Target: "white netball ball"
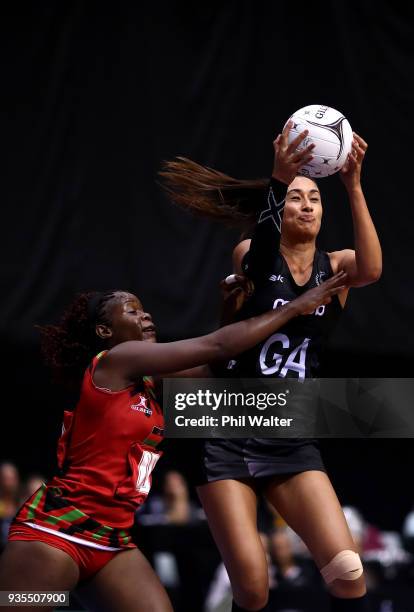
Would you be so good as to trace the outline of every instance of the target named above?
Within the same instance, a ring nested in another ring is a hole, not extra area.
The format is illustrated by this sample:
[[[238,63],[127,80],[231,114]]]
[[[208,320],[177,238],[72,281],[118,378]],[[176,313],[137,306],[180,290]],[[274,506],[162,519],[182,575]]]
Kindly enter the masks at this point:
[[[307,129],[309,133],[299,146],[298,151],[314,143],[315,147],[312,152],[313,159],[300,169],[299,173],[303,175],[318,178],[329,176],[340,170],[345,163],[352,148],[353,134],[351,126],[343,114],[331,107],[319,105],[309,105],[298,110],[289,119],[294,123],[289,133],[289,144],[300,133]]]

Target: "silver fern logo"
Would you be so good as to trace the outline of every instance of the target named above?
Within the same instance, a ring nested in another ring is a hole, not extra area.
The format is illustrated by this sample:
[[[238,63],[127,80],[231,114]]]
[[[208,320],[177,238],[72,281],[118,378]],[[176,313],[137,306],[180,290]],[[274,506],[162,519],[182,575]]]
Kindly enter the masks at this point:
[[[320,271],[316,274],[315,279],[315,281],[318,286],[323,282],[323,277],[327,275],[326,274],[324,271]]]

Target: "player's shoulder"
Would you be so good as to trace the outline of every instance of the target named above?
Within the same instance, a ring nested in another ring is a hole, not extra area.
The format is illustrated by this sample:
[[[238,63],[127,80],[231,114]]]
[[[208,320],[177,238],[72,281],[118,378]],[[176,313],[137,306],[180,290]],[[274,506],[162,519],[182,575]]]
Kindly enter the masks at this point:
[[[250,248],[251,243],[251,239],[249,238],[247,239],[242,240],[234,247],[233,252],[233,256],[240,254],[244,255]]]
[[[234,272],[241,274],[243,273],[242,267],[242,263],[245,256],[249,250],[251,243],[251,239],[244,239],[237,244],[233,250],[232,259]]]
[[[348,258],[355,258],[355,251],[352,249],[344,249],[340,250],[326,253],[329,258],[329,261],[331,265],[332,271],[335,275],[337,273],[339,268],[342,268],[344,261]]]

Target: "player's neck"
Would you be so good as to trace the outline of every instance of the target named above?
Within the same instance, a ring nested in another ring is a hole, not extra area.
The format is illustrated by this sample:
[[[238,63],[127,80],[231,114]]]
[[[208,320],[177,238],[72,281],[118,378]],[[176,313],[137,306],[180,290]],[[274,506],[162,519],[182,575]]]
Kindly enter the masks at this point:
[[[304,271],[313,264],[316,247],[314,239],[308,242],[294,243],[282,238],[280,245],[280,251],[288,263],[292,264],[297,270]]]

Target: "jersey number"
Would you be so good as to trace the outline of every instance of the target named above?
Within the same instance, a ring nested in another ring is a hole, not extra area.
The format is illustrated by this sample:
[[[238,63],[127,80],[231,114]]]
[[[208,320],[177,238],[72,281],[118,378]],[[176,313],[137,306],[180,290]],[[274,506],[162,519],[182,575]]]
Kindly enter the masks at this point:
[[[138,465],[138,471],[136,485],[136,489],[139,493],[148,494],[150,490],[151,486],[151,474],[160,456],[159,454],[154,453],[150,451],[144,450]]]
[[[289,370],[297,373],[299,380],[304,380],[306,371],[306,355],[310,340],[310,338],[305,338],[301,344],[297,346],[290,352],[285,360],[283,354],[272,352],[271,348],[275,343],[280,342],[285,354],[290,347],[290,342],[288,337],[284,334],[280,333],[276,333],[271,336],[262,347],[260,354],[259,360],[261,372],[265,375],[271,375],[278,374],[279,377],[286,377]]]

